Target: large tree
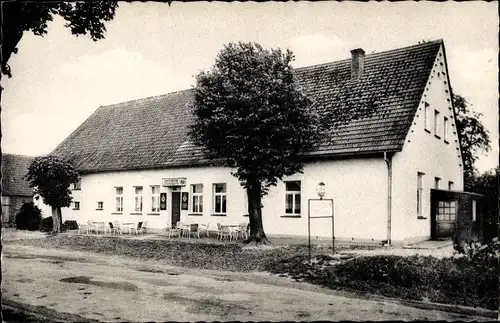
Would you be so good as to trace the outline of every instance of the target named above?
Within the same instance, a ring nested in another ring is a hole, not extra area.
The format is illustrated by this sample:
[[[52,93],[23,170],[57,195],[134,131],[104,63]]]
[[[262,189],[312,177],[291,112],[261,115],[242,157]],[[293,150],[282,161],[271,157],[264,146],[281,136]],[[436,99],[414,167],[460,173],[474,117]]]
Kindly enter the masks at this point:
[[[482,114],[471,109],[469,102],[465,98],[457,94],[453,94],[453,102],[456,114],[456,124],[462,150],[462,154],[464,166],[464,185],[466,189],[471,189],[473,184],[476,171],[474,164],[478,158],[478,154],[482,152],[488,152],[490,149],[490,137],[488,131],[480,121]]]
[[[54,156],[36,157],[28,168],[26,178],[30,183],[30,187],[34,188],[36,194],[40,195],[44,203],[52,207],[53,229],[53,233],[57,233],[61,231],[62,216],[61,207],[69,207],[72,201],[71,192],[68,187],[73,183],[76,183],[79,179],[79,175],[72,165]]]
[[[208,71],[201,72],[197,77],[194,108],[195,121],[191,128],[190,135],[194,142],[204,148],[209,157],[221,165],[235,169],[232,173],[246,189],[250,224],[250,236],[247,242],[269,244],[265,234],[262,221],[261,201],[271,187],[284,177],[302,171],[303,166],[296,158],[308,150],[312,149],[328,125],[351,117],[356,114],[354,110],[349,112],[330,109],[328,115],[315,113],[310,99],[299,89],[291,63],[294,58],[293,53],[288,50],[284,52],[279,49],[263,49],[259,44],[238,42],[226,45],[217,56],[214,66]]]
[[[17,52],[17,46],[21,39],[25,31],[30,31],[37,35],[42,36],[47,33],[47,23],[53,20],[54,15],[58,15],[68,22],[64,26],[69,27],[73,35],[89,35],[95,41],[104,38],[104,34],[106,30],[104,23],[113,19],[118,5],[116,1],[88,1],[68,2],[50,1],[52,2],[32,1],[2,1],[1,5],[2,11],[2,35],[1,39],[2,47],[1,69],[2,73],[11,76],[11,72],[8,62],[12,54]]]

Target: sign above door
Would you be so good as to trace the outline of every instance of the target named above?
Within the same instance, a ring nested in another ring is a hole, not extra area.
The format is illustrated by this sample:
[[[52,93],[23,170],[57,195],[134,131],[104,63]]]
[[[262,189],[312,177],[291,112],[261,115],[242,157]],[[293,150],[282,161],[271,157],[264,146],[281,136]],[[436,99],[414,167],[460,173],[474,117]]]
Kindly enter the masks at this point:
[[[175,186],[185,186],[186,184],[186,178],[184,177],[181,177],[177,178],[163,178],[162,181],[162,186],[166,187]]]

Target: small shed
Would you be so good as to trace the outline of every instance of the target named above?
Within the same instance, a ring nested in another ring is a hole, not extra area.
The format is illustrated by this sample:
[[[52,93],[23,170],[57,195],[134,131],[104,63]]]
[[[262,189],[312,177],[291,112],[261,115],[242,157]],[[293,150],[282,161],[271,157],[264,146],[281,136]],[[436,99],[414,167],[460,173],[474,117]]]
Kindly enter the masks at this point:
[[[431,189],[431,239],[436,240],[452,238],[456,241],[472,241],[479,240],[483,234],[483,216],[482,203],[483,195],[475,193],[468,192]]]

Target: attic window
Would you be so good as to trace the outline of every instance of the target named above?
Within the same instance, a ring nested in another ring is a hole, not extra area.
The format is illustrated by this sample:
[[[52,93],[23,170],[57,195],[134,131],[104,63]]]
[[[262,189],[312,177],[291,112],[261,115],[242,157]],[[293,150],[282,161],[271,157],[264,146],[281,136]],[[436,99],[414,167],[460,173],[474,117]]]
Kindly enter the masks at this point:
[[[429,131],[430,133],[430,105],[426,102],[424,102],[424,124],[425,130]]]
[[[434,113],[434,132],[435,136],[439,137],[440,133],[439,134],[440,126],[440,112],[437,110],[435,110]]]
[[[80,190],[81,188],[81,182],[80,178],[77,182],[73,183],[72,188],[74,190]]]

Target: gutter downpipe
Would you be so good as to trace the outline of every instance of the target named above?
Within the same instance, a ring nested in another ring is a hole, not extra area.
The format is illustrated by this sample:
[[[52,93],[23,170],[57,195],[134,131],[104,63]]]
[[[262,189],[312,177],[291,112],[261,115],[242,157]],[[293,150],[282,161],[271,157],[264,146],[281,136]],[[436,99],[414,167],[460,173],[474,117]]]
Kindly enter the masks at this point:
[[[384,152],[384,161],[386,162],[388,169],[388,193],[387,208],[388,206],[387,213],[387,245],[390,246],[391,244],[391,224],[392,208],[391,210],[392,204],[392,156],[386,152]]]

